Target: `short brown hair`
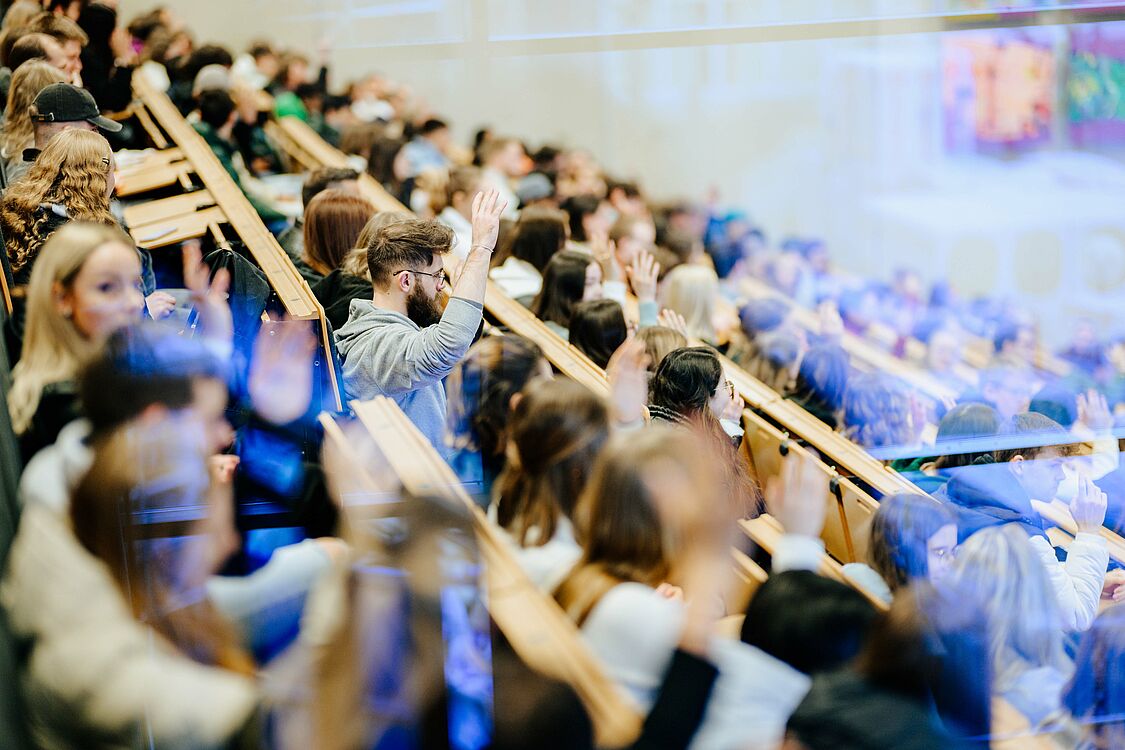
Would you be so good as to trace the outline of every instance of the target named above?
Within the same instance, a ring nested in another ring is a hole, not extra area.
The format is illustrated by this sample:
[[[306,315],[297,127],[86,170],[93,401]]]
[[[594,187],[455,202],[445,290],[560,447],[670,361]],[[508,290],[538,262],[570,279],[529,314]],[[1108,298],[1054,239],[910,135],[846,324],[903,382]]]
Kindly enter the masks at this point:
[[[89,43],[89,37],[76,23],[68,18],[48,12],[44,12],[34,18],[28,27],[26,31],[43,33],[61,42],[72,41],[78,41],[83,47]]]
[[[448,253],[451,249],[453,233],[449,228],[435,221],[411,219],[383,226],[373,237],[367,252],[367,262],[372,281],[375,286],[385,288],[389,285],[393,272],[401,270],[429,266],[433,261],[434,256]]]
[[[317,194],[307,206],[304,217],[303,231],[306,262],[316,270],[326,275],[341,266],[348,253],[355,247],[360,233],[375,211],[374,206],[362,197],[342,189],[329,189]]]

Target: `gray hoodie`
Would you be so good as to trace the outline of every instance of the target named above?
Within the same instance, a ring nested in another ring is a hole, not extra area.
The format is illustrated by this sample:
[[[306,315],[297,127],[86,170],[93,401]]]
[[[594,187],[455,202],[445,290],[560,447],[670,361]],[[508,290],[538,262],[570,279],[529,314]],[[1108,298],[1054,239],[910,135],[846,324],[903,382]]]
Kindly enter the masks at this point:
[[[483,307],[476,303],[453,296],[449,301],[439,322],[423,329],[403,314],[378,308],[369,300],[352,299],[348,322],[335,333],[338,350],[343,360],[344,388],[348,399],[368,400],[380,395],[393,399],[406,415],[442,454],[446,453],[442,441],[446,412],[446,397],[442,380],[465,355],[473,340],[482,318]]]

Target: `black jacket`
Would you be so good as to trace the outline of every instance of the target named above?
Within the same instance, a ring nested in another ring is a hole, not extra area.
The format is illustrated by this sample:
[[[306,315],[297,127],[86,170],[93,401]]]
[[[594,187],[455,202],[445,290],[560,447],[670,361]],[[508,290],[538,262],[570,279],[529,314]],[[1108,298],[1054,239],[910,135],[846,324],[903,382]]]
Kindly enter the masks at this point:
[[[314,283],[310,282],[312,292],[324,308],[326,316],[334,330],[341,327],[348,321],[350,302],[354,299],[371,299],[373,290],[371,282],[337,269]]]
[[[948,499],[957,513],[959,540],[964,540],[980,529],[1017,522],[1030,536],[1045,536],[1045,531],[1041,517],[1032,507],[1027,493],[1015,478],[1006,464],[997,464],[986,460],[957,470],[946,486]]]

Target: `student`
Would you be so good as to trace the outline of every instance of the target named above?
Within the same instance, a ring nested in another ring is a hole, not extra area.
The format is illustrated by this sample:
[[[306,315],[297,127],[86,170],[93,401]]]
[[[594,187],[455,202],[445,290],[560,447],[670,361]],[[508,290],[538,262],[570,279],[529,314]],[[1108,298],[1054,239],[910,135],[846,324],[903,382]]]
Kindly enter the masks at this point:
[[[720,337],[715,324],[716,304],[721,298],[718,279],[713,270],[705,266],[681,265],[671,270],[663,281],[660,297],[661,308],[671,309],[686,319],[688,336],[713,345],[719,343]]]
[[[584,300],[595,298],[601,292],[601,268],[587,254],[571,250],[563,250],[552,257],[545,268],[541,287],[530,306],[531,311],[558,335],[566,340],[569,336],[569,325],[575,306]]]
[[[523,211],[516,224],[515,235],[502,263],[490,272],[490,276],[508,296],[518,300],[528,306],[542,286],[542,274],[551,258],[565,247],[566,237],[566,215],[555,209],[534,208]]]
[[[721,422],[721,429],[732,439],[741,438],[741,430],[738,426],[744,405],[741,397],[725,377],[721,362],[709,347],[688,347],[669,352],[660,363],[653,377],[650,410],[651,417],[656,420],[678,423]]]
[[[596,299],[578,303],[574,306],[569,325],[569,342],[592,361],[598,368],[605,369],[611,357],[629,335],[621,305],[615,301],[606,299]]]
[[[228,92],[221,90],[208,90],[199,95],[198,106],[200,120],[192,125],[206,143],[237,186],[245,193],[248,200],[264,223],[273,231],[281,231],[288,222],[287,217],[259,198],[246,191],[234,162],[234,158],[239,149],[233,139],[233,132],[238,116],[233,99]]]
[[[88,41],[81,50],[80,59],[86,86],[102,111],[124,111],[132,101],[132,76],[138,62],[137,53],[129,43],[128,35],[122,37],[117,28],[117,11],[115,7],[99,2],[85,3],[77,20],[78,26],[88,35]]]
[[[412,140],[403,147],[402,156],[406,164],[405,176],[409,178],[419,176],[422,172],[430,170],[447,171],[451,163],[447,153],[452,143],[450,132],[447,123],[435,118],[429,118],[417,130]]]
[[[66,130],[74,129],[115,133],[120,132],[123,125],[101,116],[91,95],[85,90],[66,83],[51,83],[39,91],[28,111],[34,139],[5,163],[5,174],[9,184],[25,174],[51,139],[57,134]]]
[[[501,336],[488,336],[475,343],[447,379],[448,402],[447,443],[451,451],[450,464],[478,503],[487,508],[491,501],[494,481],[504,467],[513,408],[522,396],[518,395],[533,378],[550,378],[551,369],[538,346],[530,340],[511,334]]]
[[[311,286],[342,266],[344,260],[354,247],[361,232],[376,210],[365,198],[344,190],[331,189],[320,193],[306,207],[303,225],[303,248],[301,261],[297,265],[298,270]]]
[[[13,73],[5,110],[8,114],[4,119],[2,136],[0,134],[0,152],[5,186],[19,177],[32,163],[23,159],[24,150],[34,145],[35,122],[26,113],[40,92],[49,85],[64,82],[65,78],[59,70],[44,61],[32,60],[23,65]]]
[[[980,530],[961,545],[951,577],[952,588],[968,598],[961,601],[981,610],[989,627],[988,652],[995,679],[993,693],[1004,698],[1027,718],[1033,730],[1063,717],[1060,701],[1062,689],[1074,668],[1063,647],[1064,622],[1049,578],[1025,534],[1014,524]]]
[[[481,322],[489,259],[496,242],[503,205],[495,192],[479,195],[474,203],[474,244],[460,275],[456,292],[442,311],[437,298],[446,285],[442,257],[451,250],[452,232],[438,223],[414,220],[391,224],[380,229],[368,250],[368,263],[374,288],[373,301],[352,300],[349,321],[335,333],[343,363],[344,385],[349,398],[369,399],[379,394],[391,397],[438,450],[443,451],[442,433],[445,421],[446,398],[442,380],[465,355]]]
[[[52,138],[25,176],[6,191],[0,204],[0,221],[16,285],[27,285],[34,264],[44,242],[59,228],[72,221],[91,222],[116,227],[117,223],[109,209],[110,199],[114,186],[114,159],[108,143],[100,134],[72,128]]]
[[[943,502],[948,500],[946,486],[949,480],[958,469],[992,459],[993,437],[1000,433],[1000,419],[996,411],[984,403],[966,403],[955,406],[944,415],[938,425],[934,451],[943,454],[934,458],[922,457],[901,465],[897,461],[891,466],[909,478],[914,484]]]
[[[647,369],[650,379],[666,356],[673,351],[688,347],[688,342],[684,334],[674,328],[663,325],[645,327],[638,331],[637,337],[644,345],[648,362]]]
[[[855,443],[869,449],[910,447],[915,445],[921,426],[916,402],[902,383],[893,377],[880,373],[857,374],[849,380],[844,396],[843,413],[844,434]]]
[[[1031,501],[1049,502],[1053,500],[1064,477],[1063,462],[1074,448],[1064,442],[1049,444],[1055,440],[1065,440],[1066,433],[1055,423],[1042,415],[1026,413],[1013,420],[1007,432],[1027,442],[1049,443],[1031,447],[1006,447],[993,452],[992,461],[960,469],[947,484],[947,495],[957,514],[959,536],[964,539],[987,527],[1017,524],[1030,538],[1030,546],[1039,558],[1056,594],[1056,602],[1061,612],[1063,625],[1067,630],[1080,631],[1089,627],[1096,613],[1108,562],[1107,542],[1099,533],[1106,511],[1107,496],[1086,477],[1080,477],[1075,498],[1070,502],[1070,511],[1077,527],[1077,534],[1069,548],[1066,563],[1059,562],[1044,530],[1043,521]]]
[[[1082,748],[1113,748],[1125,745],[1125,697],[1122,693],[1122,679],[1125,674],[1125,607],[1117,604],[1103,611],[1082,638],[1075,659],[1075,673],[1063,691],[1063,704],[1076,721],[1084,725],[1085,743]]]
[[[810,348],[799,359],[799,366],[795,384],[786,397],[833,429],[837,428],[847,385],[851,372],[848,354],[837,344],[820,344]]]
[[[899,494],[882,498],[872,519],[868,547],[869,565],[862,563],[848,563],[844,565],[844,573],[855,579],[868,591],[889,604],[896,592],[917,581],[925,581],[939,587],[951,569],[958,542],[956,519],[948,507],[927,495],[917,494]]]
[[[445,204],[436,217],[439,222],[449,227],[454,233],[455,238],[453,251],[455,256],[463,260],[467,254],[471,245],[471,212],[472,198],[481,188],[483,178],[479,168],[461,166],[451,169],[446,187]]]
[[[301,188],[302,206],[306,209],[317,195],[328,189],[337,189],[358,194],[358,172],[351,168],[325,167],[309,172]],[[297,219],[293,226],[287,229],[278,236],[278,242],[294,261],[301,258],[303,253],[303,224],[304,220],[303,216]]]
[[[594,463],[609,435],[609,416],[605,403],[584,387],[572,381],[559,379],[534,382],[525,387],[512,411],[507,453],[507,465],[496,483],[496,497],[490,512],[516,548],[516,558],[533,583],[543,591],[553,591],[581,555],[581,550],[575,540],[572,522],[575,503],[585,488]]]
[[[71,84],[82,87],[83,64],[81,58],[82,50],[89,41],[87,34],[71,19],[45,12],[31,20],[26,31],[33,33],[43,33],[53,38],[62,46],[66,61],[65,65],[62,69],[70,78]]]
[[[138,320],[145,301],[138,286],[141,272],[140,261],[130,241],[116,226],[75,223],[64,227],[46,244],[31,276],[27,297],[27,320],[20,360],[13,370],[8,406],[14,430],[19,437],[25,463],[39,449],[52,443],[61,428],[77,417],[77,405],[73,382],[82,361],[89,357],[112,331]]]
[[[502,218],[514,220],[518,217],[518,198],[512,187],[512,181],[526,174],[526,154],[522,144],[515,138],[493,137],[481,146],[481,157],[482,177],[487,187],[498,192],[507,207]]]
[[[206,457],[193,430],[165,428],[127,431],[98,446],[91,471],[74,492],[71,520],[35,506],[25,510],[0,594],[15,632],[30,640],[31,654],[22,680],[29,695],[27,722],[38,747],[85,747],[95,735],[105,746],[128,747],[143,736],[160,746],[221,746],[245,731],[253,732],[252,721],[259,699],[253,679],[253,663],[235,639],[233,631],[206,600],[198,601],[171,577],[192,573],[188,554],[224,547],[224,538],[207,534],[190,544],[161,546],[168,557],[159,563],[145,552],[155,545],[137,545],[139,534],[127,521],[122,539],[121,519],[173,497],[196,504],[202,500],[216,531],[230,523],[230,509],[195,495],[207,481]],[[143,471],[156,472],[171,483],[151,482]]]
[[[21,36],[12,46],[7,58],[9,67],[13,73],[25,64],[33,60],[40,60],[49,64],[58,70],[63,81],[72,82],[72,78],[61,72],[67,64],[67,59],[61,45],[54,39],[46,34],[38,33],[29,33]]]

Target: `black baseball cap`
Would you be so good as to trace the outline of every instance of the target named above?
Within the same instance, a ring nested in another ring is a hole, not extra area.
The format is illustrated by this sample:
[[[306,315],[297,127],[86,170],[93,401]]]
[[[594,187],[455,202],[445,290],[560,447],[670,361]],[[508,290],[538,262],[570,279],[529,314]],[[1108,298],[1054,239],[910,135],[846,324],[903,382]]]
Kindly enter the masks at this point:
[[[32,120],[38,122],[75,122],[84,121],[89,122],[108,132],[119,132],[122,128],[121,124],[102,116],[92,95],[86,90],[67,83],[54,83],[41,90],[34,100]]]

